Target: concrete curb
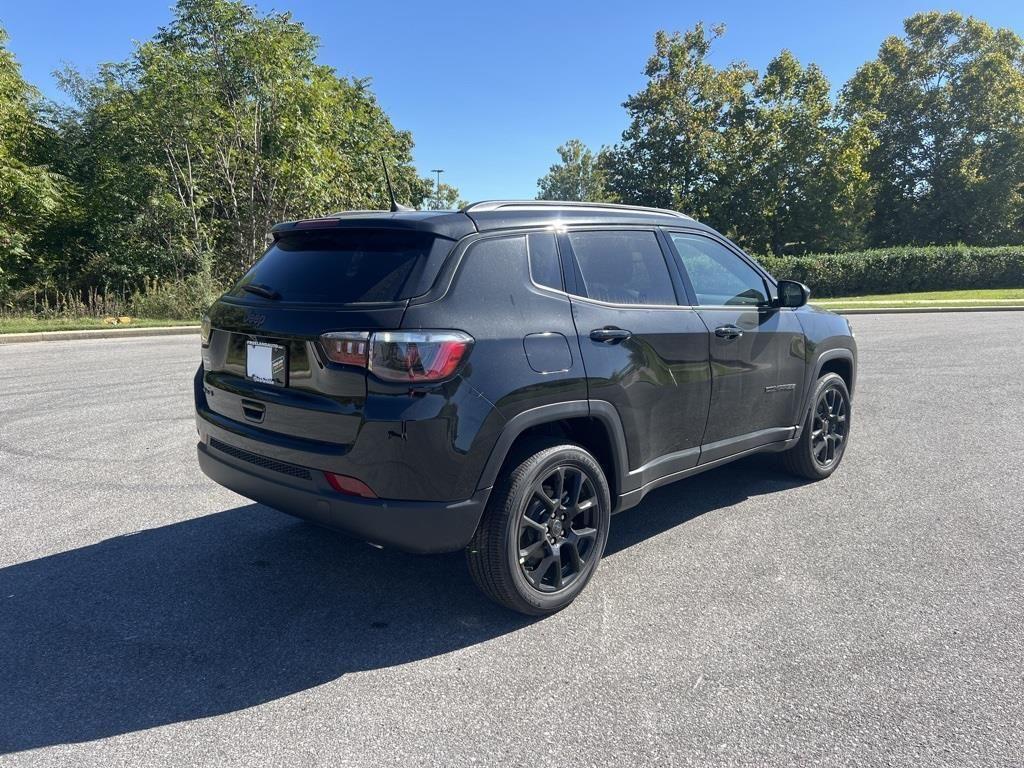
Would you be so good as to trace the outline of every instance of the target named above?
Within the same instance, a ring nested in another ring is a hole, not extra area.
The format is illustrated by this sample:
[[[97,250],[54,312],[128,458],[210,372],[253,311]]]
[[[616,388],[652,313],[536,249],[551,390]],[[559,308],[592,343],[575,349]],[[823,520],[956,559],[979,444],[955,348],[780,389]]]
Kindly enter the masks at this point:
[[[198,333],[200,329],[199,325],[182,326],[123,328],[34,332],[0,334],[0,345],[49,341],[65,341],[83,339],[125,338],[156,336],[182,335]]]
[[[929,306],[925,307],[864,308],[853,308],[829,310],[828,306],[816,305],[820,308],[831,311],[837,314],[851,315],[860,314],[899,314],[932,313],[977,312],[991,312],[1024,311],[1024,306],[978,306],[944,307]]]

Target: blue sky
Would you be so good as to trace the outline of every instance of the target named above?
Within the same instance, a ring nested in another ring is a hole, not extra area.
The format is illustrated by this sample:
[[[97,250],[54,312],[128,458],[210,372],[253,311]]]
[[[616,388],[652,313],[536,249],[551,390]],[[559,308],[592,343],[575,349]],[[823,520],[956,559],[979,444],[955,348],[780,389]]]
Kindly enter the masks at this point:
[[[718,64],[741,59],[760,69],[783,47],[792,50],[800,60],[818,62],[836,88],[863,62],[873,56],[885,35],[900,33],[902,19],[920,10],[957,10],[1024,34],[1024,3],[1019,0],[974,0],[936,5],[900,0],[791,2],[744,0],[607,3],[517,1],[501,3],[403,2],[339,2],[335,0],[259,1],[260,10],[289,11],[322,41],[320,60],[347,76],[370,77],[379,100],[398,127],[412,131],[416,142],[415,161],[424,176],[433,168],[445,168],[444,181],[458,186],[466,199],[534,197],[537,180],[557,158],[555,148],[567,138],[578,137],[595,147],[616,142],[627,122],[621,101],[644,84],[643,70],[656,29],[685,30],[698,21],[726,23],[728,31],[713,55]],[[61,97],[51,73],[65,62],[89,74],[103,61],[120,60],[131,54],[133,40],[145,40],[172,16],[170,0],[0,0],[0,18],[27,79],[49,97]]]

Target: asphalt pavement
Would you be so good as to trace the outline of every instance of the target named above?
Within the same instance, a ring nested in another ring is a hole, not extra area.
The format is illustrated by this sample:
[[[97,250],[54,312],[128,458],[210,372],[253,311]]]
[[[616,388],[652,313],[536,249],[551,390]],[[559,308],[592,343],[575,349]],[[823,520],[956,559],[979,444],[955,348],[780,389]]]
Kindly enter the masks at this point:
[[[254,504],[206,480],[195,463],[190,381],[200,356],[194,336],[41,343],[0,347],[0,765],[150,766],[691,765],[1021,766],[1024,759],[1024,313],[862,316],[853,319],[861,354],[851,443],[838,474],[816,485],[796,482],[757,457],[660,489],[614,520],[606,558],[584,594],[560,615],[537,621],[505,612],[476,593],[460,555],[423,557],[376,549]]]

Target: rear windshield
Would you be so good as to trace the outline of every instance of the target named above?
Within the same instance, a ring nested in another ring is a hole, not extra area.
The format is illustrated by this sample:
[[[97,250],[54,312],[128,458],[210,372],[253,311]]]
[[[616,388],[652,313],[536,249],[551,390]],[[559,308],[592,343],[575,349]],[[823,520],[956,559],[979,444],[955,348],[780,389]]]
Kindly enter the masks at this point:
[[[284,302],[344,304],[395,301],[421,294],[429,288],[426,272],[429,263],[434,274],[451,246],[451,241],[424,232],[360,229],[311,231],[290,233],[276,242],[239,282],[230,293],[235,296],[250,296],[244,285],[258,286],[272,292]]]

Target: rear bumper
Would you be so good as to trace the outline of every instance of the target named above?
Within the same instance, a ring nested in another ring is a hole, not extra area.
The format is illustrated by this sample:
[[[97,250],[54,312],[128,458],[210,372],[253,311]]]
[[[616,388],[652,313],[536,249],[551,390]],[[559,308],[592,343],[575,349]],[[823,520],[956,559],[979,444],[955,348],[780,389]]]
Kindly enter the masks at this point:
[[[198,460],[202,471],[215,482],[255,501],[278,510],[355,536],[374,543],[416,553],[435,553],[457,551],[468,544],[481,518],[490,490],[479,491],[467,500],[455,502],[424,502],[365,499],[343,495],[333,491],[320,471],[311,469],[303,477],[302,467],[274,462],[280,466],[268,468],[201,442],[197,446]]]

